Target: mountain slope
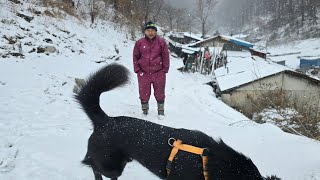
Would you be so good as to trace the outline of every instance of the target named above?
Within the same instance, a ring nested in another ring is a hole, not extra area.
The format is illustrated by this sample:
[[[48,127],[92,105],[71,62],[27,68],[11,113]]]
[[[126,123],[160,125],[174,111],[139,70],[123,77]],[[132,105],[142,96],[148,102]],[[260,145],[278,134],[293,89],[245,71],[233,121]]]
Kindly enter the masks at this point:
[[[164,120],[159,120],[156,111],[156,103],[153,96],[150,101],[150,113],[147,117],[141,114],[137,80],[132,68],[132,51],[134,42],[127,39],[124,33],[116,29],[111,23],[101,22],[94,28],[71,17],[67,17],[63,20],[43,16],[35,17],[29,24],[23,19],[17,17],[7,8],[2,8],[1,13],[1,19],[14,19],[17,24],[10,24],[0,23],[1,35],[12,36],[23,34],[26,43],[30,41],[35,45],[48,45],[43,42],[43,38],[50,37],[59,51],[48,55],[35,53],[27,53],[29,49],[23,50],[26,55],[24,59],[20,59],[10,56],[0,59],[0,137],[0,179],[9,180],[15,180],[22,179],[26,180],[49,179],[70,180],[93,179],[92,171],[80,163],[86,152],[87,139],[92,131],[91,123],[72,98],[72,91],[74,84],[74,77],[85,78],[92,72],[104,65],[115,61],[114,56],[119,57],[118,62],[129,68],[131,72],[131,83],[127,86],[101,96],[101,107],[111,116],[123,115],[141,118],[154,122],[178,128],[198,129],[216,138],[221,138],[228,144],[251,158],[263,175],[275,174],[286,180],[320,180],[320,159],[318,155],[320,151],[320,144],[307,138],[285,133],[272,124],[257,124],[251,121],[216,98],[209,86],[203,84],[213,79],[209,76],[196,74],[181,73],[175,69],[182,66],[182,60],[171,57],[171,66],[168,76],[166,90],[166,116]],[[120,179],[144,179],[153,180],[158,179],[137,163],[133,162],[128,165]],[[33,38],[27,37],[27,32],[18,30],[17,25],[24,25],[24,28],[34,26],[29,32]],[[57,30],[61,28],[70,32],[71,37]],[[1,40],[1,46],[10,46],[6,40]],[[49,36],[55,33],[60,35],[56,37]],[[69,46],[74,52],[64,46]],[[85,53],[79,53],[81,49]],[[63,38],[69,39],[64,42]],[[76,40],[81,39],[83,43]],[[118,54],[115,49],[120,50]],[[51,33],[46,34],[46,30]]]

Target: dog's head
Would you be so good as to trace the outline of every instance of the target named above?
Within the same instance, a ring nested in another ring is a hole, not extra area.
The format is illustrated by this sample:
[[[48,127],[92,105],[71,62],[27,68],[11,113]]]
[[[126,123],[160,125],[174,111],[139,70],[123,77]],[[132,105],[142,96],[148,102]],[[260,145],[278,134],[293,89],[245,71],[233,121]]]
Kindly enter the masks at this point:
[[[260,173],[258,169],[252,161],[251,159],[240,153],[236,151],[227,145],[221,140],[217,142],[217,146],[211,147],[209,151],[209,156],[208,167],[209,177],[215,177],[212,179],[236,180],[234,179],[241,180],[280,180],[280,178],[273,176],[263,177]]]

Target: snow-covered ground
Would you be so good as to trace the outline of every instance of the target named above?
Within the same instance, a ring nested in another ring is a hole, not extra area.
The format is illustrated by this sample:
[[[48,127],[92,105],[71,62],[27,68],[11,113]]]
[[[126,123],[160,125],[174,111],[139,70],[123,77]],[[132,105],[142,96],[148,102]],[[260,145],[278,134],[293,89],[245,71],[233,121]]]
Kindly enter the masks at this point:
[[[133,72],[132,61],[132,50],[134,43],[126,38],[125,32],[117,31],[110,23],[98,24],[95,28],[91,28],[85,23],[80,23],[73,19],[59,20],[47,17],[37,16],[32,24],[12,15],[9,9],[0,9],[0,19],[14,19],[17,25],[31,28],[29,33],[41,32],[37,38],[25,38],[35,44],[40,45],[43,39],[53,33],[59,34],[58,28],[66,30],[75,35],[65,42],[59,39],[66,35],[62,32],[58,37],[50,36],[59,52],[49,55],[33,53],[26,53],[26,59],[6,58],[0,58],[0,180],[38,180],[42,179],[55,180],[75,180],[94,179],[91,170],[80,163],[86,152],[87,139],[92,131],[90,121],[74,101],[72,92],[75,77],[84,78],[92,72],[106,64],[115,61],[107,59],[113,56],[121,56],[119,62],[131,70],[131,83],[125,87],[103,94],[101,98],[101,105],[108,115],[113,116],[123,115],[141,118],[154,122],[170,126],[187,128],[200,130],[216,138],[221,138],[232,147],[250,157],[263,175],[275,174],[286,180],[320,180],[320,143],[311,139],[286,133],[271,124],[257,124],[251,121],[240,113],[232,109],[216,98],[210,86],[203,84],[212,80],[210,76],[205,76],[198,74],[181,73],[175,69],[182,66],[182,60],[171,57],[171,67],[167,77],[165,112],[167,116],[162,120],[157,119],[156,102],[152,96],[150,104],[150,114],[146,116],[142,115],[138,95],[137,78]],[[152,180],[157,178],[136,162],[127,165],[123,175],[119,179],[139,180],[143,179]],[[25,34],[14,25],[10,25],[0,22],[0,37],[8,35]],[[0,47],[7,46],[6,40],[0,40]],[[76,52],[72,53],[66,46],[73,47]],[[115,45],[119,50],[119,55],[115,51]],[[77,53],[81,48],[85,53]],[[78,39],[82,39],[84,43],[79,43]],[[96,61],[107,60],[97,64]],[[50,34],[44,34],[47,30]],[[287,52],[289,48],[282,51]],[[0,53],[4,53],[2,48]]]
[[[273,61],[277,62],[281,61],[285,61],[286,66],[287,66],[293,69],[297,69],[299,68],[300,58],[314,59],[319,58],[320,58],[320,39],[318,38],[312,38],[314,39],[302,40],[298,40],[293,42],[289,42],[272,46],[268,47],[268,52],[271,54],[267,56]]]

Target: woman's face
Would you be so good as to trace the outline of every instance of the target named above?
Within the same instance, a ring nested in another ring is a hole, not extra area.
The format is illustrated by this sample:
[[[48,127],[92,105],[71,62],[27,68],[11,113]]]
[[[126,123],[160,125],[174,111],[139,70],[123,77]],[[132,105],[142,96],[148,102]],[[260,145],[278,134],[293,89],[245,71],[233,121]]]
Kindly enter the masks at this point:
[[[156,35],[157,34],[156,30],[152,29],[146,29],[145,32],[146,36],[150,39],[153,39]]]

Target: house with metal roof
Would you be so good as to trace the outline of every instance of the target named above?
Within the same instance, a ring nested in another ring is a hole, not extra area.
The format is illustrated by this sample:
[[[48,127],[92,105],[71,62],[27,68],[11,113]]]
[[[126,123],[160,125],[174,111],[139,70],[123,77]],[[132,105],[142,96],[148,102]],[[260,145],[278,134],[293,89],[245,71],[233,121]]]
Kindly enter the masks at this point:
[[[191,47],[223,47],[223,50],[239,51],[246,50],[250,50],[248,49],[253,48],[254,45],[249,42],[238,39],[230,36],[219,35],[209,38],[208,38],[188,45]]]
[[[234,58],[230,58],[226,67],[220,67],[214,71],[219,89],[219,94],[224,102],[230,106],[240,111],[249,117],[251,117],[253,112],[257,112],[263,107],[262,103],[266,106],[274,106],[280,103],[286,103],[297,107],[302,106],[314,109],[320,111],[320,81],[303,74],[294,71],[286,67],[270,61],[268,61],[256,56],[252,58],[249,52],[235,52],[228,54]]]

